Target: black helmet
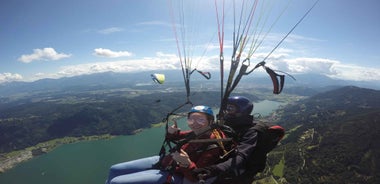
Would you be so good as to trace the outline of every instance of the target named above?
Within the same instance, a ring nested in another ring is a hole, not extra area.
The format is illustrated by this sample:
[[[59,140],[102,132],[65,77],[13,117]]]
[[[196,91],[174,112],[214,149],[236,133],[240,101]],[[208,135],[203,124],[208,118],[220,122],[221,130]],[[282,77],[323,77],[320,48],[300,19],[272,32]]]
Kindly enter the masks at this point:
[[[231,96],[233,97],[229,97],[227,103],[227,108],[226,110],[228,114],[229,109],[229,105],[234,105],[236,109],[234,109],[234,111],[232,114],[233,114],[237,117],[248,115],[250,115],[252,111],[254,106],[252,102],[247,98],[242,96]],[[231,113],[229,114],[231,115]]]

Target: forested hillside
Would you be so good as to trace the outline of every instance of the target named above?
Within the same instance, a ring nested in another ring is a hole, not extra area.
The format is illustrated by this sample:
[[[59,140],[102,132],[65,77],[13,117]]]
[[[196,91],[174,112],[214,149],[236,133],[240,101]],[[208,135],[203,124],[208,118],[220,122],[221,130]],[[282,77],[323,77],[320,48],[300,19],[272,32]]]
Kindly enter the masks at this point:
[[[281,183],[329,183],[333,184],[338,183],[380,183],[380,149],[377,138],[380,133],[380,91],[373,90],[354,87],[346,87],[316,95],[308,99],[300,101],[281,110],[281,119],[277,121],[287,128],[287,135],[280,146],[271,154],[270,164],[271,166],[266,175],[274,175],[277,180]]]
[[[4,103],[0,108],[0,153],[22,149],[48,140],[70,136],[75,137],[106,134],[117,135],[131,134],[136,130],[142,128],[149,128],[151,124],[160,122],[167,114],[179,106],[186,102],[186,94],[175,92],[149,92],[135,91],[130,94],[126,95],[126,92],[95,94],[88,93],[84,94],[80,93],[55,97],[35,97],[30,99]],[[219,92],[200,92],[198,93],[193,93],[191,102],[194,104],[206,104],[214,107],[219,106]],[[256,99],[252,95],[251,99]],[[185,108],[181,111],[189,110]]]

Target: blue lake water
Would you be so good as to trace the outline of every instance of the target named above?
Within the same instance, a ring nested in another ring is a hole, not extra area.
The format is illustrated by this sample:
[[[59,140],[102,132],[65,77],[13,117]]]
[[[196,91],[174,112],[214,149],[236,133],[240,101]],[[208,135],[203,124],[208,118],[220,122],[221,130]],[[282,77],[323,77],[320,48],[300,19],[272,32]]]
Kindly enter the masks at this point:
[[[23,163],[8,171],[0,175],[0,184],[20,184],[24,183],[39,184],[104,184],[106,178],[108,174],[108,170],[111,165],[117,163],[141,158],[158,154],[160,148],[162,144],[164,136],[164,127],[157,127],[144,130],[136,135],[124,136],[119,136],[115,138],[107,140],[101,140],[81,142],[61,146],[46,154],[42,155]],[[266,116],[283,104],[279,102],[265,100],[255,104],[254,112]],[[179,123],[185,129],[185,123]]]

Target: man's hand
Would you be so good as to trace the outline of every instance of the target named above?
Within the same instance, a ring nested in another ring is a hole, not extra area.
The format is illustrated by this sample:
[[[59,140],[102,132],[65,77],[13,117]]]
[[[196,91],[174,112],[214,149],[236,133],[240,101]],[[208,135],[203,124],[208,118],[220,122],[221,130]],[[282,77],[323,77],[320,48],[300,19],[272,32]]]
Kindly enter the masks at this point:
[[[207,167],[203,168],[197,168],[193,170],[192,169],[192,174],[194,178],[196,178],[200,180],[205,180],[212,177],[217,176],[218,174],[216,169],[212,167]]]

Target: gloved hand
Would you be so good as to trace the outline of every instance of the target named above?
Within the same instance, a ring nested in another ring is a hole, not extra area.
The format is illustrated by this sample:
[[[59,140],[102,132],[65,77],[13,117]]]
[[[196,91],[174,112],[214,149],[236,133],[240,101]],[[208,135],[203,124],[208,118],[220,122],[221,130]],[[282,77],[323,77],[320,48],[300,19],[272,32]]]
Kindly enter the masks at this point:
[[[176,128],[178,127],[174,125],[170,126],[169,126],[167,130],[168,133],[171,134],[175,134],[180,131],[180,128]]]
[[[185,151],[181,149],[181,152],[180,153],[176,151],[177,152],[172,153],[172,157],[174,161],[175,160],[178,163],[180,167],[186,167],[186,168],[190,166],[191,162],[191,161],[188,155]]]
[[[192,174],[194,178],[196,178],[200,180],[205,180],[207,179],[218,175],[218,172],[216,168],[212,167],[206,167],[202,168],[197,168],[193,170],[192,169]]]

